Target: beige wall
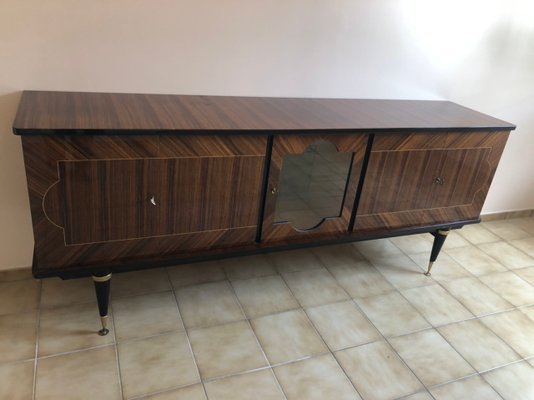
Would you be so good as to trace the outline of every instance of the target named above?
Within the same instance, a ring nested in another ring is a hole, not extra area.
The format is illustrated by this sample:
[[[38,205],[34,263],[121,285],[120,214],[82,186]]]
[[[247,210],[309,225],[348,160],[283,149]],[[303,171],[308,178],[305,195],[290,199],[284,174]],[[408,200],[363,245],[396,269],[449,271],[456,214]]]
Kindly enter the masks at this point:
[[[32,234],[19,137],[11,135],[11,126],[21,89],[273,96],[448,99],[515,123],[520,127],[511,137],[484,209],[484,213],[534,208],[534,138],[534,8],[529,0],[484,1],[480,0],[261,0],[96,0],[83,2],[62,0],[1,0],[0,9],[0,269],[31,264]]]

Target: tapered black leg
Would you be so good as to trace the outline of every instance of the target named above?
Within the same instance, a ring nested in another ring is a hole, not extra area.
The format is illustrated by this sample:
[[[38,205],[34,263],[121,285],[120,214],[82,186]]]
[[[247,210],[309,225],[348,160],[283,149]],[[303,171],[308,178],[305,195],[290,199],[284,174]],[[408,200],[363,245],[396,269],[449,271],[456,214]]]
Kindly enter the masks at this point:
[[[433,244],[429,263],[428,268],[424,275],[429,276],[431,275],[431,271],[433,264],[436,260],[445,241],[450,230],[446,229],[438,230],[431,234],[434,236],[434,240]]]
[[[109,274],[97,274],[93,275],[93,278],[98,305],[98,307],[102,325],[102,329],[98,331],[98,335],[105,336],[110,332],[107,328],[108,315],[108,311],[110,288],[110,282],[112,274],[108,273]]]

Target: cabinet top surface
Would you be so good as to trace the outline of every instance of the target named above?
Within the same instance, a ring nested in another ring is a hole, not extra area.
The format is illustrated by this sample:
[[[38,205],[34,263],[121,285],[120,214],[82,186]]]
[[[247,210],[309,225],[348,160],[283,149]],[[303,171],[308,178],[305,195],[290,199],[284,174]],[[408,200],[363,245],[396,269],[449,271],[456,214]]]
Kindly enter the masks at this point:
[[[278,131],[316,132],[321,131],[366,131],[484,129],[510,130],[516,127],[512,124],[447,101],[350,99],[286,98],[140,94],[34,91],[24,91],[13,126],[13,132],[20,135],[89,134],[124,134],[205,133],[217,131],[247,133]]]

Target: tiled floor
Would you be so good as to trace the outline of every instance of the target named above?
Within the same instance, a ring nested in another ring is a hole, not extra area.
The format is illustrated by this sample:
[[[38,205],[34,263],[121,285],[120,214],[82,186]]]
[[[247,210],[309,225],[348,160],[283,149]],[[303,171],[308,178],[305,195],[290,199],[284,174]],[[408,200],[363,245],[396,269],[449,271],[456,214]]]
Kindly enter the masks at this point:
[[[0,273],[0,399],[233,399],[376,399],[380,400],[469,399],[534,399],[534,217],[488,222],[451,233],[430,278],[423,275],[432,243],[430,234],[334,246],[115,275],[112,282],[110,334],[104,338],[96,334],[99,322],[91,280],[32,280],[27,270]]]

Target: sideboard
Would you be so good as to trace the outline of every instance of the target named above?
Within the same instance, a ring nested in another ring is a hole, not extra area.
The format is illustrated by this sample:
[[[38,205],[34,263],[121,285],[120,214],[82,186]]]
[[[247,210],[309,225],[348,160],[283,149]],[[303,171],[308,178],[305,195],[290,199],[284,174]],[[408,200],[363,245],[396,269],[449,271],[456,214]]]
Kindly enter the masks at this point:
[[[427,232],[435,236],[427,272],[428,276],[449,231],[479,221],[480,212],[506,142],[514,125],[446,101],[315,99],[23,91],[12,132],[21,135],[35,241],[33,264],[33,276],[71,278],[93,275],[102,324],[101,335],[108,333],[106,326],[111,273],[317,245]]]

